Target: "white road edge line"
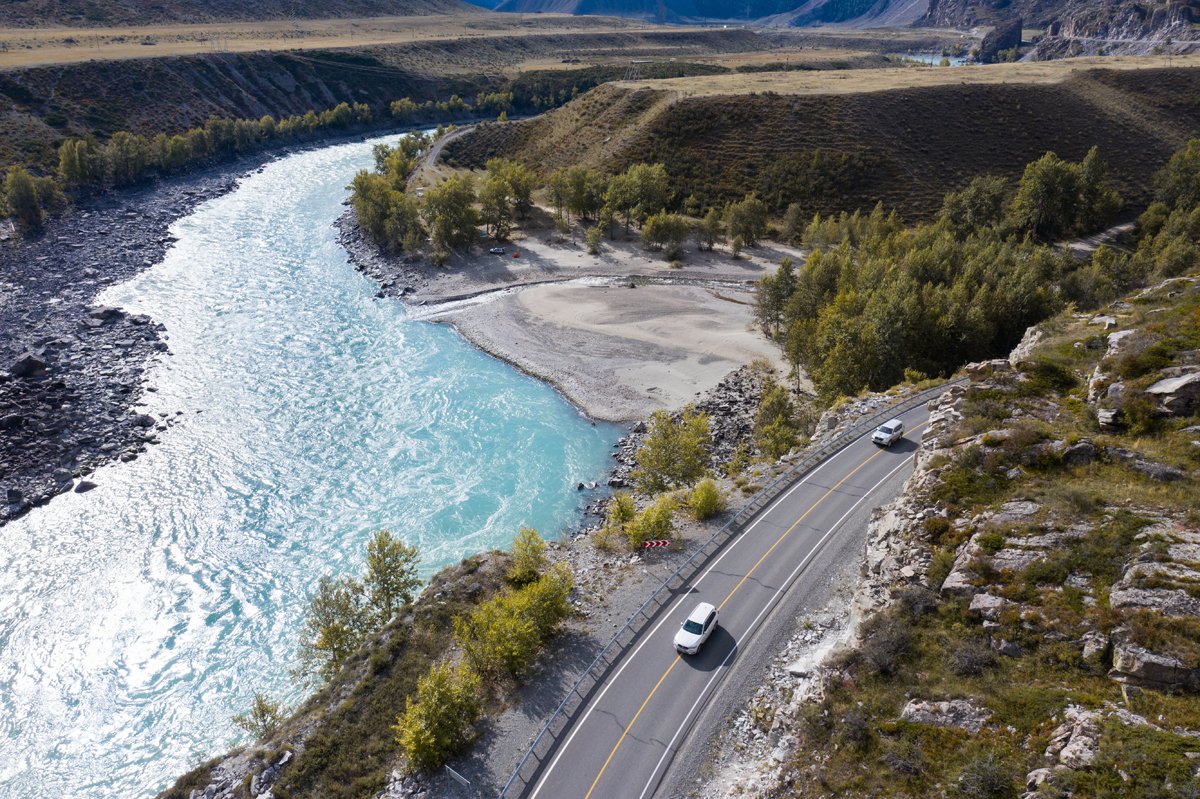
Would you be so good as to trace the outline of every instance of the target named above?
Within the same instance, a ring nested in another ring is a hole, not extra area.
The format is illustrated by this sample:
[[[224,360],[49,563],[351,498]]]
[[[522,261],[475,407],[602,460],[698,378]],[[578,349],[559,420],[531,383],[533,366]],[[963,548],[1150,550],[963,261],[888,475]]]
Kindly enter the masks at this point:
[[[776,605],[778,598],[787,591],[798,574],[807,566],[820,550],[826,541],[844,522],[854,512],[884,483],[891,479],[895,473],[912,461],[911,455],[869,489],[830,529],[813,547],[809,553],[783,583],[751,623],[743,635],[743,639],[749,639],[755,634],[760,621],[765,614]],[[700,693],[667,746],[639,798],[644,799],[680,735],[688,725],[698,706],[708,695],[715,681],[722,676],[730,660],[740,647],[736,645],[723,661]]]
[[[561,746],[550,764],[540,777],[529,799],[536,799],[546,780],[556,767],[560,759],[569,747],[575,736],[584,725],[596,706],[619,677],[627,665],[634,660],[639,652],[678,607],[688,598],[688,594],[684,594],[677,601],[663,616],[659,623],[654,626],[639,645],[626,657],[618,670],[607,683],[599,695],[593,699],[586,713],[575,725],[571,733]],[[704,579],[720,562],[730,552],[734,549],[751,530],[792,493],[808,482],[855,444],[870,437],[868,432],[831,456],[828,459],[764,508],[755,519],[696,580],[691,583],[693,587]]]

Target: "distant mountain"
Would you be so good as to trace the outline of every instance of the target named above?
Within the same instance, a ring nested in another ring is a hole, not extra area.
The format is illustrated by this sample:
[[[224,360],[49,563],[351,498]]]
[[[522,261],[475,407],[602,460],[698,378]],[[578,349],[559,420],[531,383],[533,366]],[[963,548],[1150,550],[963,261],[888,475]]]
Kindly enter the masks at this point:
[[[313,19],[420,15],[468,11],[475,7],[460,0],[3,0],[0,4],[3,14],[3,25],[25,27],[138,25],[176,23],[205,23],[289,19]]]
[[[1199,38],[1192,27],[1200,22],[1200,0],[986,0],[470,0],[494,10],[531,13],[548,12],[618,16],[665,22],[747,22],[783,26],[840,25],[854,27],[886,27],[915,26],[966,29],[1021,21],[1025,27],[1046,29],[1055,40],[1111,40],[1115,44]]]
[[[1072,20],[1088,20],[1088,24],[1106,26],[1114,22],[1118,28],[1132,23],[1144,33],[1177,20],[1200,22],[1200,0],[1159,0],[1153,3],[1142,0],[930,0],[928,12],[920,22],[934,26],[967,27],[978,25],[990,25],[1002,20],[1020,18],[1030,27],[1041,28],[1068,24]]]
[[[838,23],[890,25],[907,25],[922,17],[929,10],[930,0],[590,0],[589,0],[472,0],[480,5],[500,11],[590,14],[629,17],[666,22],[727,21],[761,21],[784,25],[801,25]]]

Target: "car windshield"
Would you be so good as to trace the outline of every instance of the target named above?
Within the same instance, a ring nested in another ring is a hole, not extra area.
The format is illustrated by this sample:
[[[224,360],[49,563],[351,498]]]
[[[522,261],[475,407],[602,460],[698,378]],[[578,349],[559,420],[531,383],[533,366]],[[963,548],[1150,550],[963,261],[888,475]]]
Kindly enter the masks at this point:
[[[703,632],[703,628],[702,624],[696,621],[689,619],[684,623],[683,628],[685,631],[693,634],[699,634]]]
[[[896,429],[896,425],[888,424],[881,427],[881,431],[887,434],[893,433]]]

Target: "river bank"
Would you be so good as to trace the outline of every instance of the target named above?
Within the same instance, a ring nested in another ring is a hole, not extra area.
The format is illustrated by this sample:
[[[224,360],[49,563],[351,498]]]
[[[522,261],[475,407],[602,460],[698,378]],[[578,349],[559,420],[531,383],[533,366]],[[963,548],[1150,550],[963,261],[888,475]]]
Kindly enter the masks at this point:
[[[248,175],[283,157],[344,142],[407,131],[379,128],[257,152],[243,158],[125,190],[117,190],[85,198],[63,216],[49,220],[40,232],[0,245],[0,329],[7,333],[0,338],[0,527],[63,492],[90,489],[86,476],[109,462],[134,460],[175,420],[172,413],[151,418],[135,410],[147,390],[143,377],[153,359],[171,356],[163,326],[142,315],[130,315],[115,308],[94,307],[100,293],[127,280],[161,261],[173,242],[169,227],[205,202],[229,193]]]
[[[0,525],[65,491],[87,487],[79,478],[113,460],[133,460],[165,428],[168,419],[143,416],[134,410],[146,389],[142,380],[151,359],[169,351],[163,327],[145,317],[93,306],[98,295],[160,261],[173,241],[167,228],[203,202],[229,192],[237,185],[238,177],[261,164],[240,162],[140,189],[92,198],[67,216],[51,221],[39,234],[0,247],[0,329],[7,332],[0,340],[0,469]]]
[[[474,252],[457,255],[443,268],[383,253],[357,230],[350,210],[339,219],[340,240],[357,268],[381,283],[380,295],[403,299],[417,318],[450,324],[478,348],[551,385],[592,419],[625,423],[646,419],[656,410],[675,411],[717,386],[729,373],[756,360],[764,360],[785,377],[789,370],[777,347],[756,331],[753,315],[753,283],[788,257],[800,263],[804,254],[792,248],[765,243],[736,258],[726,251],[690,252],[679,269],[643,250],[636,237],[620,231],[604,242],[598,255],[589,254],[577,235],[569,237],[542,225],[516,235],[503,254]],[[800,388],[810,389],[807,379],[801,376]]]

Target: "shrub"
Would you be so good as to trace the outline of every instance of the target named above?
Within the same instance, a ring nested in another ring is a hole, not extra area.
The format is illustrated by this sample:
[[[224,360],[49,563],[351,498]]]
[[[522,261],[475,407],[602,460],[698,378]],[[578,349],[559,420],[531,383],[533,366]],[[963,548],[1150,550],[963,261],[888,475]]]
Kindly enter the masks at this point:
[[[669,496],[662,495],[654,503],[647,507],[632,521],[625,526],[626,534],[634,548],[639,548],[645,540],[655,540],[670,539],[673,529],[673,513],[676,507],[673,499]]]
[[[953,672],[958,675],[966,677],[979,675],[996,664],[996,656],[985,641],[972,640],[961,644],[955,648],[951,654],[950,665]]]
[[[999,551],[1003,548],[1006,539],[1004,534],[997,530],[991,530],[979,535],[978,542],[983,551],[990,555]]]
[[[955,553],[953,549],[945,548],[940,548],[935,551],[927,572],[927,577],[930,587],[935,590],[939,590],[946,579],[952,571],[955,561]]]
[[[724,511],[726,506],[726,499],[713,480],[706,478],[696,485],[689,496],[688,503],[692,513],[696,519],[701,521],[709,519]]]
[[[262,692],[256,692],[252,706],[248,713],[235,715],[231,719],[235,725],[245,730],[253,735],[256,741],[263,742],[278,730],[284,719],[286,712],[280,703],[273,700],[266,694]]]
[[[407,761],[409,772],[434,770],[462,751],[470,739],[471,728],[479,718],[481,707],[478,697],[479,678],[464,666],[453,667],[444,663],[433,666],[419,681],[416,696],[407,698],[405,709],[397,720],[395,727],[396,740]]]
[[[911,650],[913,638],[909,622],[892,614],[878,614],[863,624],[860,652],[863,663],[873,672],[885,676],[892,675]]]
[[[916,741],[902,739],[897,741],[890,741],[885,745],[882,756],[882,760],[891,770],[905,776],[917,776],[925,770],[925,764],[923,754],[919,745]]]
[[[508,572],[508,580],[517,585],[524,585],[537,579],[546,565],[545,542],[534,528],[521,528],[514,541],[512,551],[512,564]]]
[[[925,519],[923,523],[923,527],[926,534],[934,544],[940,544],[943,538],[951,529],[951,523],[946,517],[940,516],[932,516]]]
[[[980,755],[969,761],[959,776],[957,786],[957,794],[965,799],[1005,799],[1017,796],[1017,788],[1011,768],[1000,759],[996,754],[988,752]]]

